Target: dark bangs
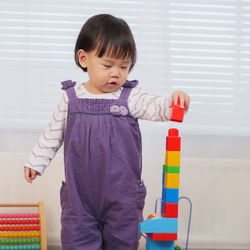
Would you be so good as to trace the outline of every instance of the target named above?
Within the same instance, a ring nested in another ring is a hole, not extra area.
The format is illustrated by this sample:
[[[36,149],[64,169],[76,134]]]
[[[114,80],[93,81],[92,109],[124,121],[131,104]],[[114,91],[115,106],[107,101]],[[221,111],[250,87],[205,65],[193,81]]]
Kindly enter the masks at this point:
[[[99,37],[97,39],[96,50],[97,48],[97,55],[98,57],[102,57],[104,55],[109,57],[113,57],[119,59],[125,59],[129,58],[131,61],[130,71],[132,69],[136,61],[136,49],[134,40],[131,32],[129,28],[126,23],[122,20],[118,18],[117,22],[112,23],[106,30],[103,30],[103,32],[99,33]]]
[[[75,48],[75,56],[76,64],[81,67],[79,64],[78,59],[77,53],[80,48],[87,52],[96,49],[98,57],[106,56],[121,59],[130,59],[131,64],[129,71],[134,67],[136,60],[136,48],[134,39],[131,31],[127,23],[123,20],[107,14],[103,14],[94,16],[88,20],[82,28],[77,40]],[[84,72],[87,70],[83,68]]]

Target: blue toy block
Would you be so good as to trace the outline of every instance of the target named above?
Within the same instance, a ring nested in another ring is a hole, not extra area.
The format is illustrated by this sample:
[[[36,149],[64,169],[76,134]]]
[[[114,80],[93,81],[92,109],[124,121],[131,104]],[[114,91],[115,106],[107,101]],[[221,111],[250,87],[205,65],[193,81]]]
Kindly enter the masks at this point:
[[[163,187],[162,190],[162,200],[167,203],[178,203],[179,193],[179,189],[171,188],[167,188]]]
[[[142,233],[177,233],[178,229],[178,219],[176,218],[154,217],[156,218],[149,219],[144,221],[139,224],[139,231]]]
[[[162,199],[161,204],[161,215],[163,215],[164,211],[164,203],[165,203]]]
[[[162,177],[162,186],[164,189],[165,177],[165,172],[163,170]]]
[[[146,250],[174,250],[174,241],[154,241],[147,236],[146,241]]]

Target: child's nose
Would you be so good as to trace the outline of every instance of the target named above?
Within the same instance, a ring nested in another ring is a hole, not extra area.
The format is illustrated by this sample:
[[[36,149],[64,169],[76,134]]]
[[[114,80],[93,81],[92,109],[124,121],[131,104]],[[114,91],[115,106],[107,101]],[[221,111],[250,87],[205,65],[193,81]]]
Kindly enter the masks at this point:
[[[111,77],[118,78],[120,75],[120,69],[118,67],[114,67],[111,72]]]

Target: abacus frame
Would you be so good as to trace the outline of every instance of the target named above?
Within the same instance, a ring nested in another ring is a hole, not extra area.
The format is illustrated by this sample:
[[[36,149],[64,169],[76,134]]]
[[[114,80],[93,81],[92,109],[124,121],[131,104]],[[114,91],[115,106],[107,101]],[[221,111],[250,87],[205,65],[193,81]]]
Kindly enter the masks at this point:
[[[37,202],[39,203],[29,204],[22,204],[24,203],[16,204],[0,204],[0,207],[36,207],[38,208],[38,212],[40,221],[40,244],[41,250],[47,250],[47,244],[46,229],[45,212],[44,206],[44,202],[42,201]]]

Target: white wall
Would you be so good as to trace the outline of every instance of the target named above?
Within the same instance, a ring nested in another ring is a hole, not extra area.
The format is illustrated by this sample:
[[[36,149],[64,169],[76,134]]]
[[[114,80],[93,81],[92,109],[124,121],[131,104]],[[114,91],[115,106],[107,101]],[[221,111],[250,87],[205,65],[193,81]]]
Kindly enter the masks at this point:
[[[134,33],[138,50],[138,64],[128,79],[139,79],[145,90],[163,94],[180,87],[191,95],[194,104],[189,115],[180,128],[182,146],[180,195],[189,197],[193,203],[193,215],[191,224],[190,245],[199,249],[206,247],[250,249],[250,201],[248,197],[250,171],[249,66],[249,0],[235,1],[215,0],[199,1],[194,0],[154,1],[119,1],[115,4],[110,0],[108,5],[103,5],[102,1],[89,1],[85,4],[80,1],[51,1],[25,1],[14,0],[0,2],[0,11],[3,17],[0,27],[1,33],[1,50],[0,71],[2,88],[0,94],[0,203],[26,203],[44,201],[46,210],[48,242],[51,246],[60,244],[60,216],[59,189],[64,178],[62,149],[57,155],[46,172],[31,185],[25,182],[23,175],[23,163],[27,158],[35,141],[42,131],[33,127],[41,128],[45,120],[49,119],[48,112],[53,110],[61,94],[56,83],[70,78],[83,82],[85,77],[80,70],[76,69],[72,56],[75,40],[84,19],[94,14],[108,11],[112,14],[126,18]],[[162,125],[150,122],[142,122],[143,144],[143,177],[148,189],[144,217],[154,212],[155,199],[161,196],[162,166],[165,154],[165,138],[168,128],[176,125],[170,123]],[[188,218],[188,204],[181,200],[180,207],[179,242],[185,243]],[[211,129],[210,124],[218,128]],[[239,126],[241,131],[236,131]],[[244,136],[245,131],[249,136]]]
[[[195,135],[184,133],[185,122],[180,130],[182,138],[180,196],[187,196],[192,200],[193,208],[190,237],[190,246],[199,248],[206,247],[245,249],[250,249],[250,218],[249,214],[250,208],[250,201],[248,197],[250,186],[249,178],[250,174],[250,137],[228,136]],[[61,181],[64,177],[63,168],[63,160],[62,149],[58,154],[42,177],[38,178],[33,184],[29,184],[24,181],[22,164],[26,159],[34,142],[41,132],[36,130],[27,130],[25,134],[22,130],[1,130],[0,155],[0,174],[1,178],[0,191],[1,203],[15,203],[36,202],[42,199],[45,203],[48,241],[49,245],[60,245],[60,215],[59,192]],[[143,138],[143,177],[148,188],[148,192],[144,214],[146,218],[150,213],[154,213],[154,207],[155,199],[161,196],[162,165],[164,161],[165,147],[165,138],[168,128],[173,127],[173,123],[160,124],[149,122],[141,123]],[[183,244],[186,238],[189,207],[185,201],[181,201],[179,215],[180,219],[179,228],[179,243]],[[22,150],[19,146],[23,145]]]

